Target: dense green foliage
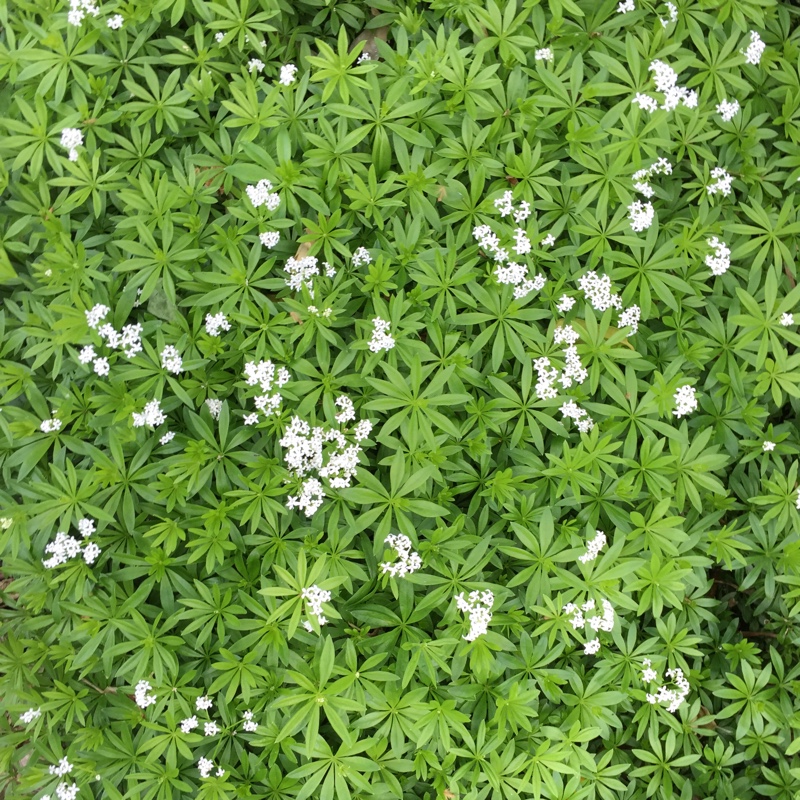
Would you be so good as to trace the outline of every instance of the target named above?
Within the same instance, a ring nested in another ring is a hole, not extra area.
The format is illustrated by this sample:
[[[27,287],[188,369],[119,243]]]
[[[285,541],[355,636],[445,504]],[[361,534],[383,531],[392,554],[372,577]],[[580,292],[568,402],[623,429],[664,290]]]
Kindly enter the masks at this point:
[[[662,2],[624,13],[600,0],[130,0],[103,0],[101,14],[71,25],[61,0],[0,0],[0,555],[0,792],[6,800],[55,794],[62,779],[47,770],[67,756],[80,799],[176,800],[180,798],[514,800],[522,798],[794,800],[800,789],[800,514],[797,509],[800,391],[797,266],[800,159],[800,31],[797,8],[774,0],[680,1],[675,22]],[[312,517],[286,507],[302,481],[287,468],[280,441],[293,416],[331,428],[343,393],[373,426],[349,488],[331,488]],[[545,287],[516,300],[472,230],[486,224],[508,243],[516,226],[494,204],[509,189],[515,203],[530,202],[531,273],[546,276]],[[546,400],[537,396],[537,358],[565,367],[555,329],[571,324],[587,377]],[[264,359],[290,371],[278,414],[245,425],[256,390],[244,380],[245,363]],[[649,113],[631,102],[637,92],[653,94],[652,60],[668,63],[699,101]],[[104,348],[84,311],[105,303],[113,327],[141,323],[143,350],[131,358]],[[617,614],[596,655],[583,652],[591,633],[573,627],[565,604],[607,599]],[[45,568],[48,542],[94,519],[99,556]],[[674,169],[652,178],[654,224],[636,233],[627,218],[636,172],[663,157]],[[577,286],[588,270],[609,278],[623,305],[642,311],[638,332],[620,324],[615,308],[597,311]],[[658,687],[641,679],[646,658],[657,672],[682,669],[691,689],[676,712],[645,698]],[[471,641],[455,596],[493,592],[489,630]],[[388,534],[408,535],[423,564],[405,577],[384,574]],[[292,256],[328,261],[334,270],[295,292],[282,268]],[[300,624],[310,611],[300,592],[313,586],[332,592],[323,626]],[[713,235],[729,244],[731,268],[714,276],[705,261]],[[281,198],[276,211],[254,206],[245,190],[266,178]],[[373,353],[368,346],[375,316],[387,321],[396,346]],[[155,429],[131,421],[155,397],[168,421]],[[559,411],[572,398],[595,423],[584,434]],[[110,356],[108,377],[78,359],[87,344]],[[673,395],[689,384],[700,407],[678,417]],[[707,191],[716,166],[734,177],[730,195]],[[164,369],[159,354],[171,344],[183,358],[181,373]],[[74,161],[59,141],[65,127],[83,134]],[[608,538],[596,560],[579,560],[597,529]],[[767,44],[759,63],[746,63],[751,30]],[[155,702],[142,708],[133,701],[138,682],[149,681]],[[209,336],[203,320],[222,312],[231,329]],[[742,107],[727,123],[715,109],[725,98]],[[299,68],[291,86],[277,80],[288,62]],[[201,756],[225,771],[200,777]],[[266,229],[281,233],[273,250],[259,240]],[[182,733],[181,720],[196,714],[201,727]],[[558,311],[564,293],[578,302]],[[258,728],[243,731],[246,710]]]

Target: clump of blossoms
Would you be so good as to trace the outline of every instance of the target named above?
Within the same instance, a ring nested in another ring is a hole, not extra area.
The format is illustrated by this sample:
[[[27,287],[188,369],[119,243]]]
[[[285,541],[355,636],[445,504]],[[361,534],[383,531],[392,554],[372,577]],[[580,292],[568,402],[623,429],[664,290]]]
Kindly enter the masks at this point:
[[[72,25],[77,27],[81,25],[84,18],[89,14],[96,17],[100,12],[100,8],[91,0],[70,0],[70,10],[68,14],[68,22]]]
[[[20,716],[19,721],[24,724],[27,725],[35,719],[39,718],[41,715],[41,708],[35,709],[31,708]]]
[[[632,176],[634,189],[642,194],[648,202],[635,201],[628,206],[629,219],[632,228],[636,233],[649,228],[654,220],[654,209],[649,200],[655,193],[649,182],[652,176],[658,174],[672,175],[672,166],[666,158],[660,158],[648,168],[639,170]]]
[[[288,276],[285,280],[286,285],[294,291],[299,291],[304,285],[313,294],[313,277],[319,275],[318,259],[312,256],[308,256],[297,259],[292,256],[286,262],[284,269]]]
[[[50,765],[49,770],[49,774],[61,777],[72,772],[73,766],[65,756],[58,763],[57,765]]]
[[[779,320],[780,324],[786,327],[790,326],[794,324],[794,315],[788,312],[782,314]]]
[[[166,421],[166,416],[160,408],[160,400],[154,399],[147,403],[141,413],[133,412],[133,427],[150,427],[154,428],[162,424]]]
[[[673,111],[680,103],[689,108],[696,108],[698,101],[697,92],[678,85],[678,74],[664,62],[659,60],[654,60],[649,67],[649,71],[653,72],[657,91],[663,93],[664,97],[663,103],[659,107],[653,97],[638,92],[632,102],[639,105],[643,109],[652,113],[658,108],[668,111]]]
[[[78,152],[77,148],[83,145],[83,135],[79,128],[66,128],[62,130],[60,145],[68,150],[68,156],[70,161],[77,161],[78,157]]]
[[[406,536],[401,534],[395,535],[391,534],[384,540],[392,548],[396,550],[398,555],[398,559],[395,563],[385,562],[381,564],[383,574],[389,573],[393,577],[402,577],[419,569],[422,565],[421,559],[418,553],[412,551],[412,541]]]
[[[89,518],[84,518],[78,521],[78,529],[83,538],[85,545],[79,540],[63,531],[57,532],[55,540],[45,547],[45,552],[51,554],[50,558],[42,561],[43,566],[48,569],[54,568],[81,554],[87,564],[92,565],[102,550],[93,542],[85,542],[95,531],[95,521]]]
[[[706,190],[709,195],[713,195],[719,192],[724,196],[729,196],[731,192],[731,186],[733,178],[723,167],[715,167],[711,172],[711,176],[715,181],[707,185]]]
[[[678,17],[678,9],[674,4],[670,2],[666,2],[667,12],[670,19],[659,18],[662,27],[666,28],[669,24],[677,21]]]
[[[675,688],[670,689],[665,685],[660,686],[655,694],[647,693],[646,698],[650,704],[668,703],[667,711],[675,713],[684,701],[690,690],[690,684],[679,667],[665,671],[665,678],[672,679]],[[658,673],[652,669],[650,659],[643,659],[642,682],[649,683],[658,682]]]
[[[584,292],[586,298],[595,310],[602,312],[612,307],[622,311],[622,301],[619,295],[611,292],[611,281],[609,275],[599,276],[593,271],[589,271],[578,279],[579,289]]]
[[[213,760],[201,757],[198,762],[198,769],[199,769],[201,778],[208,778],[214,768]],[[223,776],[225,772],[223,768],[218,768],[216,774],[219,777]]]
[[[798,489],[798,491],[796,499],[796,507],[799,511],[800,509],[800,489]]]
[[[207,314],[205,318],[205,327],[206,331],[209,336],[216,337],[220,335],[220,331],[229,331],[231,326],[226,316],[221,312],[214,315]]]
[[[352,256],[351,262],[354,268],[358,268],[364,265],[369,265],[372,261],[371,255],[367,249],[363,246],[358,248]]]
[[[390,323],[378,317],[371,320],[374,327],[372,337],[368,345],[371,352],[377,353],[383,350],[389,350],[395,346],[395,340],[388,332],[390,327]]]
[[[573,385],[573,381],[578,384],[582,383],[588,376],[588,372],[581,363],[576,344],[579,337],[577,333],[571,325],[565,325],[555,329],[553,333],[554,342],[558,344],[566,343],[567,347],[563,351],[565,362],[565,366],[558,379],[563,388],[569,388]]]
[[[601,549],[606,545],[607,541],[605,533],[597,529],[595,537],[587,542],[587,552],[578,558],[581,563],[588,563],[596,559]]]
[[[250,185],[246,186],[246,192],[254,207],[266,206],[268,210],[273,211],[280,205],[280,196],[276,193],[272,192],[273,187],[271,182],[267,179],[262,179],[255,185]]]
[[[716,106],[716,110],[721,116],[724,122],[730,122],[737,113],[739,112],[740,108],[738,101],[734,99],[734,100],[730,102],[726,99],[724,99]]]
[[[40,424],[40,430],[45,433],[57,432],[61,428],[62,424],[61,420],[56,417],[56,411],[53,411],[50,419],[43,420]]]
[[[90,309],[85,310],[87,324],[90,329],[94,330],[107,347],[113,350],[122,350],[125,356],[130,359],[135,357],[143,348],[141,337],[142,331],[142,325],[138,323],[125,325],[119,332],[110,323],[100,324],[110,312],[110,308],[103,304],[97,304]],[[79,357],[80,364],[92,364],[94,372],[101,377],[107,376],[110,371],[108,358],[97,354],[93,345],[87,345],[80,350]]]
[[[205,402],[206,405],[212,418],[218,420],[222,409],[222,400],[211,398],[207,398]]]
[[[620,313],[618,323],[618,328],[631,327],[631,334],[637,333],[641,315],[641,310],[639,306],[633,305]]]
[[[199,696],[196,700],[196,710],[209,710],[213,706],[213,702],[208,695]]]
[[[574,630],[584,629],[587,622],[593,631],[602,631],[609,632],[613,629],[615,614],[612,604],[605,598],[601,600],[603,615],[596,614],[588,618],[584,615],[596,609],[595,601],[590,599],[580,606],[570,602],[563,607],[564,613],[573,615],[569,621]],[[600,648],[600,639],[596,637],[584,644],[584,654],[591,655],[596,654]]]
[[[144,709],[156,703],[156,696],[148,693],[152,688],[150,682],[143,680],[138,682],[135,688],[135,702],[140,708]]]
[[[107,25],[110,29],[115,30],[121,29],[124,23],[124,19],[121,14],[117,14],[107,19]]]
[[[765,440],[762,444],[762,450],[765,452],[770,452],[775,449],[776,443],[768,440]]]
[[[542,60],[552,62],[554,59],[554,55],[552,49],[548,47],[535,50],[534,56],[536,61]]]
[[[281,67],[279,82],[281,85],[288,86],[295,82],[298,69],[294,64],[286,64]]]
[[[191,717],[183,719],[180,724],[181,732],[186,734],[189,733],[196,728],[199,727],[199,723],[195,714]]]
[[[745,55],[746,63],[753,65],[758,65],[766,47],[765,43],[761,40],[760,35],[754,31],[750,31],[750,41],[744,55]]]
[[[470,630],[463,638],[471,642],[488,631],[488,625],[492,618],[491,608],[494,602],[494,597],[492,591],[474,591],[470,593],[468,600],[464,598],[463,592],[456,596],[456,603],[459,610],[465,613],[469,614]]]
[[[579,431],[583,433],[587,433],[593,428],[594,422],[585,410],[579,407],[573,400],[569,400],[561,406],[560,411],[565,418],[571,418],[575,423]]]
[[[250,74],[251,74],[255,71],[262,72],[265,66],[264,62],[257,58],[252,58],[248,63],[247,67]]]
[[[316,585],[302,589],[301,597],[307,602],[309,615],[316,616],[318,624],[322,626],[327,623],[327,619],[323,613],[322,603],[331,601],[331,592],[327,590],[323,590]],[[309,632],[313,632],[313,627],[309,619],[303,621],[304,628]]]
[[[673,411],[674,415],[679,418],[688,414],[697,409],[698,405],[695,394],[695,388],[689,385],[684,385],[677,389],[674,396],[676,407]]]
[[[730,258],[731,250],[726,244],[717,237],[715,236],[707,240],[707,245],[716,251],[712,254],[708,254],[705,258],[705,263],[710,269],[713,275],[720,276],[727,272],[730,266]]]
[[[285,385],[291,379],[288,370],[284,367],[280,367],[277,371],[272,361],[267,358],[266,362],[262,360],[257,363],[252,361],[245,364],[244,372],[246,381],[249,386],[259,386],[263,394],[256,396],[255,405],[258,410],[268,417],[278,412],[281,401],[281,395],[277,390]],[[244,422],[247,425],[257,424],[258,420],[258,413],[245,415]]]
[[[177,348],[171,345],[167,345],[162,351],[160,355],[162,368],[174,374],[179,374],[183,371],[182,358]]]
[[[634,0],[622,0],[617,7],[617,13],[625,14],[636,10]]]
[[[262,245],[267,248],[270,249],[274,248],[280,241],[280,231],[266,231],[259,234],[259,238]]]
[[[253,712],[250,710],[246,710],[243,714],[243,730],[250,732],[256,732],[258,728],[258,723],[253,720]]]

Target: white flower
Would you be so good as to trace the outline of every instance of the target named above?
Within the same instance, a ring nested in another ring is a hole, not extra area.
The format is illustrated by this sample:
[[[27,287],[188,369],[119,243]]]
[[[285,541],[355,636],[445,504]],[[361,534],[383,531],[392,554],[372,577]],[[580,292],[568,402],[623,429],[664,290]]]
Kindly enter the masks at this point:
[[[250,185],[246,186],[246,192],[254,207],[266,206],[268,210],[273,211],[280,205],[280,196],[276,193],[272,193],[272,183],[267,179],[262,179],[255,185]]]
[[[161,437],[159,441],[161,445],[165,445],[174,439],[175,435],[175,431],[168,431]]]
[[[287,497],[287,508],[292,509],[297,508],[305,513],[307,517],[312,517],[313,515],[323,503],[325,495],[322,485],[318,479],[314,478],[309,478],[302,484],[299,495]]]
[[[300,290],[302,286],[313,292],[313,277],[319,274],[318,261],[316,257],[308,256],[296,260],[293,256],[287,260],[284,270],[288,273],[289,277],[285,281],[287,286],[296,291]]]
[[[711,177],[716,179],[715,182],[706,186],[707,194],[712,195],[719,192],[725,196],[731,195],[731,186],[733,178],[724,168],[716,167],[711,172]]]
[[[57,765],[51,765],[49,768],[49,774],[62,777],[72,771],[73,765],[69,763],[68,758],[63,757]]]
[[[64,782],[58,784],[56,788],[56,794],[59,800],[75,800],[79,790],[79,788],[75,782],[71,786]]]
[[[327,619],[323,615],[322,603],[331,601],[331,592],[327,590],[323,590],[315,584],[310,587],[304,588],[301,593],[302,598],[306,601],[309,608],[309,613],[317,617],[319,625],[321,626],[327,623]],[[314,630],[309,625],[306,629]]]
[[[395,340],[392,336],[388,334],[390,323],[377,317],[372,320],[374,327],[372,338],[369,343],[369,350],[376,353],[382,350],[389,350],[395,346]]]
[[[529,202],[522,200],[520,203],[519,208],[513,211],[513,215],[516,223],[519,224],[528,218],[531,213],[531,207]]]
[[[108,376],[110,369],[108,359],[104,357],[100,358],[96,358],[93,363],[93,368],[95,373],[100,376]]]
[[[514,233],[515,239],[515,244],[513,248],[516,254],[521,256],[530,253],[532,246],[531,242],[524,230],[520,228],[516,228]]]
[[[689,385],[685,385],[678,388],[673,397],[677,407],[673,410],[673,414],[679,418],[688,414],[697,409],[698,405],[695,394],[695,388]]]
[[[208,778],[214,766],[212,761],[203,757],[201,757],[198,762],[198,768],[200,772],[201,778]]]
[[[327,262],[323,262],[323,266],[325,267],[325,273],[326,277],[333,278],[336,274],[336,270]]]
[[[77,539],[64,533],[66,532],[61,531],[56,534],[56,538],[45,547],[45,552],[51,554],[50,558],[42,561],[43,566],[48,569],[54,568],[81,554],[81,542]]]
[[[793,314],[789,313],[783,313],[780,318],[779,321],[781,325],[786,327],[790,326],[794,324],[794,318]]]
[[[353,255],[352,258],[352,265],[357,268],[361,266],[370,264],[372,260],[368,250],[364,247],[359,247]]]
[[[389,573],[393,577],[402,577],[419,569],[422,565],[421,559],[418,553],[411,551],[412,544],[411,540],[406,536],[401,534],[395,535],[391,534],[384,540],[392,548],[396,550],[398,555],[398,559],[395,563],[387,562],[381,564],[383,574]]]
[[[646,94],[641,93],[637,93],[631,102],[638,105],[642,109],[651,113],[655,112],[658,108],[658,102],[652,97]]]
[[[219,419],[220,414],[222,409],[222,400],[210,398],[207,398],[205,402],[213,419]]]
[[[121,14],[117,14],[107,19],[107,26],[111,29],[117,30],[121,28],[123,24],[124,20]]]
[[[224,38],[224,33],[220,31],[216,33],[214,37],[217,43],[221,43]]]
[[[253,719],[253,712],[249,710],[246,710],[243,715],[244,720],[243,725],[243,729],[249,732],[253,732],[257,731],[258,725]]]
[[[618,5],[617,12],[624,14],[636,10],[634,0],[622,0]]]
[[[740,108],[738,101],[734,99],[734,100],[730,102],[726,99],[724,99],[716,106],[716,110],[725,122],[730,122],[737,113],[739,112]]]
[[[669,16],[669,20],[659,17],[660,24],[665,28],[672,22],[677,21],[678,17],[678,9],[674,4],[670,2],[666,2],[667,11]]]
[[[562,404],[560,410],[563,416],[569,418],[573,419],[580,432],[587,432],[592,429],[594,422],[585,410],[580,408],[572,399]]]
[[[281,85],[288,86],[295,82],[298,69],[294,64],[286,64],[281,67],[279,82]]]
[[[196,699],[196,710],[207,710],[211,708],[214,702],[207,696],[201,696]]]
[[[595,537],[587,542],[587,551],[578,559],[583,563],[587,563],[596,559],[601,549],[607,544],[605,533],[597,529]]]
[[[96,354],[94,349],[92,345],[88,345],[83,347],[79,354],[79,360],[81,364],[87,364],[91,362],[96,358]]]
[[[243,420],[244,424],[248,426],[257,424],[259,419],[259,418],[257,413],[251,413],[244,416]]]
[[[800,489],[798,489],[798,492],[796,500],[796,507],[799,511],[800,509]]]
[[[643,203],[637,200],[632,203],[628,206],[629,219],[633,232],[640,232],[649,228],[652,224],[654,220],[654,208],[650,202]]]
[[[59,431],[62,424],[61,420],[55,417],[56,412],[53,410],[51,419],[43,420],[40,425],[40,429],[42,432],[49,433]]]
[[[600,642],[599,638],[596,638],[584,644],[584,654],[591,655],[595,654],[599,651],[600,647]]]
[[[745,53],[746,63],[754,65],[758,65],[766,46],[756,31],[750,31],[750,42]]]
[[[207,314],[205,318],[205,328],[208,335],[215,337],[220,335],[220,331],[229,331],[231,326],[225,315],[221,312],[214,315]]]
[[[267,231],[259,234],[259,238],[263,246],[269,249],[274,248],[279,243],[280,237],[279,231]]]
[[[619,295],[612,293],[610,276],[599,276],[593,271],[588,271],[578,281],[579,289],[585,293],[587,299],[595,310],[602,312],[612,307],[622,310],[622,302]],[[573,338],[577,340],[577,333]]]
[[[218,727],[215,721],[211,721],[204,724],[204,736],[211,736],[216,735],[219,731]]]
[[[771,441],[765,440],[762,445],[762,450],[765,452],[770,452],[775,449],[776,443]]]
[[[494,204],[495,207],[503,218],[513,212],[513,194],[509,189],[499,198],[495,199]]]
[[[552,49],[548,47],[535,50],[535,60],[554,61],[554,55]]]
[[[143,709],[155,703],[156,703],[156,696],[147,694],[152,688],[148,681],[143,680],[138,682],[135,688],[135,701],[138,706]]]
[[[224,775],[225,774],[225,770],[221,767],[217,769],[216,776],[220,777]]]
[[[183,371],[182,362],[182,358],[178,350],[173,345],[167,345],[162,351],[160,355],[162,367],[173,374],[178,374]]]
[[[730,267],[730,256],[731,252],[727,245],[717,237],[715,236],[706,241],[708,246],[714,248],[715,252],[706,256],[705,261],[706,265],[710,268],[713,275],[719,276],[725,273]]]
[[[90,310],[84,310],[89,328],[96,329],[100,323],[110,311],[109,307],[102,304],[97,304]]]
[[[248,70],[251,74],[255,71],[262,72],[265,66],[264,62],[257,58],[253,58],[247,63]]]
[[[94,520],[90,518],[81,518],[78,523],[78,527],[79,531],[84,538],[88,537],[94,533],[96,529]]]
[[[469,614],[470,630],[463,638],[471,642],[488,631],[488,625],[492,618],[491,608],[494,602],[494,597],[492,591],[472,591],[466,601],[464,597],[463,592],[456,596],[456,603],[459,610]]]
[[[634,305],[624,310],[619,316],[618,325],[619,328],[627,327],[631,327],[631,335],[637,333],[641,314],[640,306]]]
[[[68,150],[69,160],[76,161],[78,157],[77,148],[83,145],[83,135],[79,128],[66,128],[62,130],[61,139],[61,146]]]
[[[94,563],[101,550],[94,542],[89,542],[83,549],[84,562],[90,565]]]
[[[31,708],[20,716],[19,721],[24,724],[27,725],[35,719],[41,716],[41,709],[35,709]]]
[[[342,409],[341,412],[335,415],[335,419],[339,424],[343,424],[351,420],[355,420],[355,412],[354,405],[351,399],[345,395],[342,395],[335,400],[336,406]]]
[[[194,715],[181,721],[181,731],[184,733],[190,733],[191,731],[199,726],[199,723],[196,716]]]
[[[354,438],[358,442],[369,437],[373,426],[369,420],[361,420],[356,426],[354,430]]]
[[[566,313],[574,307],[576,300],[573,298],[565,294],[563,294],[559,299],[558,303],[556,307],[560,313]]]
[[[544,237],[541,241],[541,246],[551,246],[555,244],[556,240],[554,235],[551,233]]]
[[[152,427],[156,427],[166,421],[166,417],[160,407],[160,400],[154,399],[145,405],[142,413],[133,412],[133,427],[140,427],[145,426]]]

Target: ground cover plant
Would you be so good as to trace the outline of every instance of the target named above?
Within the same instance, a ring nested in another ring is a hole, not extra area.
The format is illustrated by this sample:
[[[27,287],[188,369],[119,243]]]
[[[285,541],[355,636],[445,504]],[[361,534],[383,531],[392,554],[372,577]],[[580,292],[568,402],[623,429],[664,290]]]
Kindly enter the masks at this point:
[[[5,800],[170,800],[422,798],[428,800],[796,798],[800,790],[800,566],[798,269],[800,150],[800,33],[797,7],[772,0],[687,1],[497,0],[0,0],[0,555],[0,793]]]

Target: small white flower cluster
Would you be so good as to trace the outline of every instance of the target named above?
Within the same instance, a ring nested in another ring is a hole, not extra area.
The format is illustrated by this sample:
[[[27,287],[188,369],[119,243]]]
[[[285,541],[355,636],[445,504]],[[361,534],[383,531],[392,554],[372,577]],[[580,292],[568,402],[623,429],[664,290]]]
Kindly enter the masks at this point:
[[[574,630],[584,629],[587,622],[593,631],[602,631],[609,632],[613,629],[615,618],[614,607],[605,597],[601,602],[603,611],[602,615],[596,615],[586,618],[583,614],[595,610],[596,606],[595,602],[592,598],[580,606],[570,602],[563,607],[564,614],[572,614],[570,622]],[[584,654],[596,654],[600,648],[600,638],[596,637],[584,645]]]
[[[639,306],[633,305],[620,313],[618,323],[618,328],[631,327],[631,334],[637,333],[641,315],[641,310]]]
[[[540,60],[553,62],[554,56],[552,49],[548,47],[535,50],[534,56],[536,61]]]
[[[214,768],[213,760],[201,757],[198,762],[198,769],[199,769],[201,778],[208,778]],[[223,776],[225,772],[223,768],[218,768],[216,774],[219,777]]]
[[[794,315],[788,312],[782,314],[779,321],[782,326],[788,327],[794,324]]]
[[[412,542],[407,536],[400,534],[395,535],[391,534],[384,540],[392,548],[396,550],[398,555],[398,559],[395,563],[385,562],[381,564],[383,574],[389,573],[393,577],[402,577],[419,569],[422,565],[421,559],[418,553],[411,550],[412,546]]]
[[[204,723],[204,736],[213,736],[220,732],[216,722],[212,720]]]
[[[368,420],[361,420],[354,429],[355,444],[349,444],[343,432],[330,428],[326,430],[321,426],[311,427],[308,422],[295,415],[279,443],[286,449],[284,457],[287,467],[295,477],[305,478],[300,495],[287,497],[287,508],[299,508],[310,518],[321,505],[325,496],[324,489],[318,478],[305,476],[311,471],[317,471],[319,476],[326,479],[332,488],[348,488],[355,475],[361,450],[360,442],[368,437],[372,429],[372,423]],[[332,441],[336,443],[334,450],[328,454],[327,464],[324,458],[324,444]]]
[[[222,409],[222,405],[223,401],[218,399],[211,398],[207,398],[205,402],[206,405],[212,418],[218,420]]]
[[[162,368],[174,374],[179,374],[183,371],[182,358],[177,348],[171,345],[167,345],[162,351],[160,355]]]
[[[145,680],[140,680],[135,687],[135,702],[140,708],[144,709],[156,703],[156,696],[148,693],[152,688],[150,683]]]
[[[654,72],[654,79],[656,86],[656,90],[664,94],[664,100],[660,107],[652,96],[638,92],[632,102],[644,110],[652,113],[659,108],[668,111],[674,110],[680,103],[689,108],[696,108],[698,103],[698,96],[696,90],[690,90],[677,84],[678,74],[664,62],[655,59],[649,66],[649,71]]]
[[[57,784],[56,791],[57,800],[75,800],[79,791],[79,787],[73,782],[71,786],[65,782]],[[45,795],[39,800],[50,800],[50,795]]]
[[[45,433],[51,433],[60,430],[62,424],[61,420],[56,417],[56,411],[54,410],[50,419],[43,420],[40,425],[40,430]]]
[[[267,179],[262,179],[255,185],[250,185],[246,186],[246,192],[254,207],[266,206],[268,210],[273,211],[280,205],[280,195],[272,192],[272,183]]]
[[[799,511],[800,509],[800,489],[798,489],[798,493],[796,499],[796,507]]]
[[[318,624],[322,626],[326,624],[328,620],[323,614],[322,603],[331,601],[331,592],[327,590],[323,590],[315,584],[313,586],[303,589],[301,595],[303,599],[307,601],[309,609],[308,613],[317,617]],[[313,628],[309,620],[304,620],[303,625],[308,632],[313,632]]]
[[[371,320],[374,327],[371,339],[369,343],[369,348],[371,352],[376,353],[382,350],[389,350],[395,346],[395,340],[388,332],[391,323],[378,317]]]
[[[133,412],[133,427],[150,427],[154,428],[162,424],[166,421],[166,416],[160,408],[160,400],[154,399],[147,403],[141,413]]]
[[[107,19],[107,25],[110,29],[115,30],[119,30],[123,26],[124,20],[121,14],[117,14]]]
[[[695,388],[689,385],[685,385],[678,388],[673,397],[677,407],[673,410],[673,414],[679,418],[692,412],[697,409],[698,405],[696,398]]]
[[[27,725],[35,719],[39,718],[41,715],[41,708],[35,709],[31,708],[20,716],[19,721],[24,724]]]
[[[280,237],[280,231],[266,231],[260,233],[259,236],[260,241],[263,246],[269,249],[274,248],[279,243]]]
[[[563,294],[559,299],[556,309],[561,313],[566,313],[574,307],[576,300],[573,298],[565,294]]]
[[[565,325],[555,329],[553,333],[554,342],[558,344],[567,344],[566,348],[562,351],[565,359],[565,367],[558,379],[563,388],[569,388],[573,385],[573,381],[578,385],[588,378],[588,372],[581,363],[576,344],[579,337],[577,333],[571,325]]]
[[[286,367],[280,367],[276,373],[275,366],[270,359],[256,363],[252,361],[245,364],[244,372],[247,384],[251,386],[259,385],[263,394],[255,397],[255,405],[258,410],[268,417],[277,412],[281,402],[281,395],[276,389],[285,385],[290,379],[290,375]],[[244,416],[244,424],[249,425],[256,424],[258,420],[258,412]]]
[[[205,327],[206,331],[209,336],[216,337],[220,335],[220,331],[229,331],[231,326],[225,315],[221,312],[214,315],[207,314],[205,318]]]
[[[97,331],[98,336],[104,341],[105,345],[113,350],[121,349],[126,357],[130,359],[135,357],[143,348],[141,339],[142,325],[138,323],[125,325],[119,332],[109,323],[100,325],[101,321],[107,316],[110,311],[109,307],[102,304],[97,304],[92,309],[85,310],[88,327]],[[81,364],[87,364],[91,362],[95,373],[102,377],[107,376],[110,371],[108,358],[99,356],[92,345],[87,345],[79,352],[79,360]]]
[[[667,12],[670,19],[659,18],[662,27],[666,28],[669,24],[677,21],[678,17],[678,9],[674,4],[670,2],[666,2]]]
[[[611,293],[611,279],[607,275],[599,276],[593,271],[589,271],[578,279],[578,288],[585,293],[587,299],[595,310],[602,312],[612,307],[622,311],[622,301],[620,295]]]
[[[364,265],[369,265],[372,261],[371,256],[366,248],[362,246],[358,248],[352,256],[351,262],[353,267],[358,268]]]
[[[634,181],[634,189],[642,194],[648,199],[654,197],[654,191],[649,183],[651,176],[659,174],[671,175],[673,170],[671,163],[665,158],[661,157],[648,168],[642,169],[635,172],[631,179]]]
[[[304,285],[313,294],[313,277],[319,275],[318,259],[312,256],[308,256],[298,259],[292,256],[288,260],[285,265],[284,269],[288,276],[285,280],[286,285],[294,291],[299,291]]]
[[[175,432],[171,431],[167,431],[160,439],[159,441],[161,445],[166,445],[175,438]]]
[[[727,272],[730,266],[730,257],[731,251],[729,247],[716,236],[707,240],[707,245],[715,250],[714,254],[708,254],[705,258],[705,263],[710,269],[713,275],[720,276]]]
[[[288,86],[295,82],[298,69],[294,64],[286,64],[281,67],[279,82],[281,85]]]
[[[650,201],[644,202],[635,199],[628,207],[629,219],[633,232],[640,232],[649,228],[652,224],[654,220],[654,209]]]
[[[83,20],[88,13],[95,17],[99,15],[101,9],[91,0],[69,0],[70,4],[70,10],[68,14],[68,22],[72,25],[77,27],[81,25]]]
[[[253,58],[249,60],[247,67],[250,74],[251,74],[255,71],[262,72],[265,67],[264,62],[257,58]]]
[[[579,557],[579,561],[583,563],[588,563],[596,559],[601,549],[606,545],[607,541],[606,536],[603,531],[597,530],[595,537],[586,543],[587,549],[586,553]]]
[[[359,55],[357,60],[357,64],[361,64],[365,61],[370,61],[371,59],[369,52],[365,51]]]
[[[73,768],[66,757],[62,757],[57,765],[50,765],[49,770],[49,774],[61,777],[71,772]]]
[[[195,714],[192,717],[186,718],[182,720],[180,725],[182,733],[187,734],[199,726],[199,723]]]
[[[354,404],[350,398],[346,395],[342,395],[335,400],[335,406],[342,410],[334,417],[339,424],[344,424],[349,421],[354,420],[356,416]]]
[[[545,236],[541,241],[540,244],[542,247],[547,246],[551,246],[555,244],[556,240],[554,235],[551,233]]]
[[[79,128],[64,128],[61,134],[61,146],[68,150],[68,156],[70,161],[77,161],[78,157],[78,153],[77,148],[83,145],[83,135]]]
[[[740,109],[739,103],[735,99],[731,102],[724,98],[716,107],[716,110],[721,116],[724,122],[730,122]]]
[[[731,192],[731,186],[733,178],[723,167],[715,167],[711,172],[711,176],[716,181],[706,186],[707,194],[712,195],[719,192],[724,196],[729,196]]]
[[[199,696],[196,700],[196,710],[208,710],[213,707],[213,702],[208,695]]]
[[[243,714],[243,729],[248,732],[256,732],[258,728],[258,723],[253,720],[253,712],[250,710],[246,710]]]
[[[463,592],[456,596],[457,607],[461,611],[469,614],[470,630],[463,638],[471,642],[488,631],[488,625],[492,618],[491,608],[494,602],[494,597],[492,591],[473,591],[465,601]]]
[[[7,530],[12,524],[13,520],[10,518],[4,517],[0,517],[0,530]]]
[[[775,449],[776,443],[771,441],[765,440],[762,445],[762,450],[765,452],[770,452]]]
[[[332,307],[327,307],[320,313],[318,308],[314,305],[309,305],[307,308],[308,313],[311,315],[316,316],[318,315],[324,318],[329,318],[333,311]]]
[[[753,65],[758,65],[766,47],[765,43],[761,40],[760,35],[754,31],[750,31],[750,42],[744,54],[746,59],[746,63]]]
[[[646,699],[651,704],[668,703],[667,711],[674,713],[683,703],[690,690],[690,684],[679,667],[665,671],[665,678],[672,679],[676,689],[670,689],[664,685],[659,688],[656,694],[646,693]],[[651,668],[651,659],[644,659],[642,677],[643,682],[655,682],[659,679],[657,672]]]
[[[87,564],[92,565],[102,550],[93,542],[89,542],[82,546],[81,541],[72,536],[68,536],[65,532],[61,531],[56,534],[56,539],[45,547],[45,552],[52,554],[50,558],[42,561],[43,566],[48,569],[54,568],[81,554]],[[89,518],[84,518],[78,521],[78,529],[84,540],[95,532],[95,521]]]
[[[581,433],[587,433],[593,428],[594,422],[585,410],[579,407],[573,400],[569,400],[561,406],[560,411],[564,417],[573,419],[578,429]]]
[[[636,10],[634,0],[622,0],[617,7],[617,13],[625,14]]]

